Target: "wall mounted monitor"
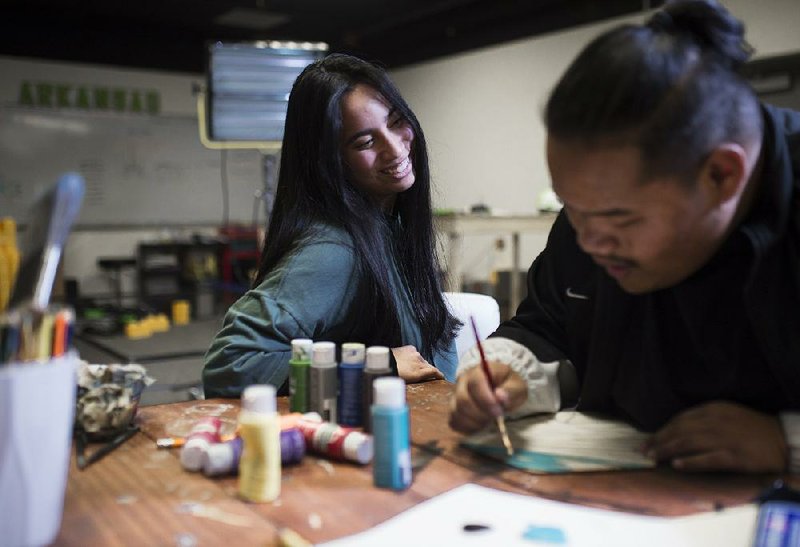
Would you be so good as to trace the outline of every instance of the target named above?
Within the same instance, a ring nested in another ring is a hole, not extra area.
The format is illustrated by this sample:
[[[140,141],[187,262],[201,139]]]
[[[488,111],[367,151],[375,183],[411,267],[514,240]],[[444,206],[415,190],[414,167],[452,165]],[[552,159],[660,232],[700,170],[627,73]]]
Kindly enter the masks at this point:
[[[325,56],[329,47],[325,43],[268,41],[233,43],[216,42],[208,44],[206,107],[209,139],[216,142],[239,141],[281,141],[290,91],[296,78],[307,65]]]

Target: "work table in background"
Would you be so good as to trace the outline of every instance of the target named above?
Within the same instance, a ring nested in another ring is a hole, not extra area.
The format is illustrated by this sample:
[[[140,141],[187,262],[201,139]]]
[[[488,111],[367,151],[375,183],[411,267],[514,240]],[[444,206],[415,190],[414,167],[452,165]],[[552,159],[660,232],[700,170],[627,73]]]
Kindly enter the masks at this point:
[[[486,213],[474,214],[449,213],[451,214],[437,214],[433,220],[438,231],[446,236],[448,240],[447,265],[447,277],[446,282],[447,290],[457,292],[463,290],[464,278],[464,250],[463,241],[465,236],[476,235],[502,235],[509,234],[511,238],[511,259],[510,292],[505,316],[512,317],[524,295],[520,274],[528,269],[535,256],[520,258],[520,234],[525,233],[537,233],[545,240],[557,215],[553,213],[534,215],[495,215]]]
[[[554,475],[533,475],[487,459],[457,445],[461,437],[447,427],[447,411],[452,385],[442,381],[407,386],[407,393],[411,416],[413,483],[408,490],[398,493],[373,487],[371,467],[339,462],[308,454],[299,465],[283,467],[281,497],[274,503],[252,504],[237,499],[236,477],[210,479],[181,469],[178,450],[156,449],[155,438],[184,434],[201,415],[219,415],[228,428],[233,428],[239,408],[239,400],[213,399],[140,408],[137,419],[142,432],[103,459],[81,472],[71,463],[62,526],[55,545],[215,545],[233,542],[238,545],[276,545],[278,530],[287,526],[316,544],[368,529],[427,499],[469,482],[494,488],[574,503],[641,514],[672,516],[687,515],[750,502],[777,477],[770,475],[686,474],[664,469]],[[279,398],[279,411],[288,413],[288,399]]]

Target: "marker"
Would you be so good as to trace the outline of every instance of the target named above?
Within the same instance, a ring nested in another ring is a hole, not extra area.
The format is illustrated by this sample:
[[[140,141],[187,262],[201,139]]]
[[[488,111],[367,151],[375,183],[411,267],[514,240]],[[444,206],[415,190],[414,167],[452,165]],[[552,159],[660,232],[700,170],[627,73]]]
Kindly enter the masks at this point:
[[[20,315],[20,331],[18,353],[18,360],[23,362],[35,359],[37,350],[35,343],[35,329],[34,324],[35,320],[30,310],[25,310]]]
[[[61,357],[67,350],[66,344],[69,325],[68,310],[59,310],[55,316],[53,330],[52,357]]]
[[[53,335],[55,318],[53,313],[46,311],[42,317],[35,334],[36,340],[36,353],[35,358],[40,362],[46,362],[51,358],[53,346]]]
[[[3,316],[2,337],[2,341],[0,353],[0,363],[9,363],[18,360],[18,356],[20,341],[20,316],[18,312],[11,312],[10,314]]]

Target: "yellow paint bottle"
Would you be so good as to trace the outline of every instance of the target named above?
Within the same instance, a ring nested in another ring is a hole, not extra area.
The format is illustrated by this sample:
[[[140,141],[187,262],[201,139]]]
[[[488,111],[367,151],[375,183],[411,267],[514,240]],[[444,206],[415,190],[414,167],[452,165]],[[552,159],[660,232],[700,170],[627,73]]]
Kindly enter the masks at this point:
[[[276,403],[276,391],[273,385],[254,385],[246,387],[242,395],[242,408],[238,419],[239,433],[243,442],[242,453],[239,464],[239,494],[243,499],[254,502],[272,502],[280,495],[281,477],[280,431],[280,423]]]

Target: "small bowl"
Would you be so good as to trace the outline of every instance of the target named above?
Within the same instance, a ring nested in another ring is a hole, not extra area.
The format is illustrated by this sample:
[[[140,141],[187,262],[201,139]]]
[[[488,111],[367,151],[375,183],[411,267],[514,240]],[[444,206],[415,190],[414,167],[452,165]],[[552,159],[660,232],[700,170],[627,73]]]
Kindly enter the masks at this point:
[[[154,382],[142,365],[134,364],[89,364],[83,361],[78,368],[78,380],[75,425],[76,430],[84,431],[89,441],[102,441],[111,439],[125,430],[132,424],[142,392],[146,386]]]

